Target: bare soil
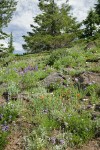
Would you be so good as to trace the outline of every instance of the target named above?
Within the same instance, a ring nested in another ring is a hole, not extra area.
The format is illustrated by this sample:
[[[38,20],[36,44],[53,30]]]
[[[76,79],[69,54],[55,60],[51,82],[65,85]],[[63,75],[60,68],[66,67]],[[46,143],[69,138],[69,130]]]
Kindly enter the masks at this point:
[[[0,105],[2,105],[6,102],[5,101],[1,96],[0,98]]]
[[[98,139],[95,139],[91,141],[90,141],[86,144],[85,144],[80,148],[68,148],[65,150],[100,150],[100,138],[96,138]]]

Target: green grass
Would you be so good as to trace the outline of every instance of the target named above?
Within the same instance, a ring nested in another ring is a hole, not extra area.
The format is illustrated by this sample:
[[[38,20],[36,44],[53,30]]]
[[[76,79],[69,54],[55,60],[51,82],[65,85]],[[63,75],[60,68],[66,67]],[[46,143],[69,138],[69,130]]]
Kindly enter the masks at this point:
[[[0,58],[0,98],[6,90],[9,94],[10,101],[2,107],[0,105],[0,115],[1,113],[0,126],[1,130],[0,131],[0,149],[3,149],[7,142],[7,138],[9,135],[12,129],[8,131],[3,132],[1,126],[6,120],[6,124],[12,127],[12,121],[14,120],[16,121],[17,116],[21,117],[22,116],[26,117],[27,122],[31,123],[31,127],[25,129],[25,144],[26,149],[31,150],[59,150],[57,149],[63,150],[69,147],[78,147],[87,142],[93,138],[95,138],[95,134],[99,128],[99,116],[95,120],[91,119],[92,117],[93,109],[87,109],[88,105],[94,105],[99,104],[100,93],[99,88],[100,88],[99,84],[94,84],[90,85],[85,89],[79,84],[81,83],[76,84],[72,81],[76,76],[80,75],[80,73],[88,71],[98,73],[100,72],[100,65],[99,56],[100,58],[99,48],[92,49],[87,51],[84,50],[84,44],[80,45],[78,44],[71,48],[58,49],[52,52],[48,52],[36,54],[30,54],[21,56],[13,55],[4,58]],[[44,86],[42,81],[52,72],[59,72],[67,77],[67,82],[64,78],[64,80],[66,87],[56,83],[51,85],[47,88]],[[25,92],[29,99],[28,102],[18,98],[16,101],[12,101],[12,98],[21,94],[24,96]],[[23,106],[22,100],[25,104],[24,108]],[[34,68],[32,70],[27,67]],[[85,98],[88,101],[84,101]],[[14,105],[14,108],[11,107]]]
[[[6,145],[9,141],[8,142],[7,138],[11,132],[11,126],[13,126],[13,121],[17,120],[16,119],[20,114],[20,109],[22,108],[22,104],[18,101],[14,102],[11,101],[5,104],[0,106],[0,149],[3,150]]]

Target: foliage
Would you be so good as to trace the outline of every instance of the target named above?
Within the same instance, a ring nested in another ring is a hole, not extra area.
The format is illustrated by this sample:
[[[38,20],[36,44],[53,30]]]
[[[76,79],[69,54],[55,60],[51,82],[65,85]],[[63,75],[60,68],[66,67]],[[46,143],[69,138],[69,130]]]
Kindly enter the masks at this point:
[[[95,3],[95,10],[98,15],[98,17],[97,24],[100,25],[100,0],[98,0],[97,3],[96,5]]]
[[[10,39],[8,45],[8,51],[9,53],[13,53],[14,51],[13,40],[13,36],[11,32],[10,37]]]
[[[39,2],[39,7],[42,12],[43,13],[38,15],[34,18],[34,22],[38,25],[37,26],[31,25],[32,28],[32,32],[30,32],[29,31],[28,36],[23,36],[26,43],[26,44],[23,45],[23,48],[26,49],[27,52],[32,52],[34,53],[45,50],[58,48],[63,47],[70,46],[71,42],[75,40],[78,36],[79,31],[78,30],[80,26],[76,21],[71,15],[69,15],[71,7],[66,3],[67,4],[62,4],[61,8],[60,9],[54,1],[48,1],[48,3],[47,4],[45,0]]]
[[[91,116],[89,112],[88,111],[86,112],[82,111],[80,115],[76,110],[75,109],[75,108],[80,107],[79,105],[78,99],[73,96],[78,95],[79,95],[77,90],[74,88],[72,89],[68,89],[67,91],[63,89],[58,89],[58,91],[52,95],[50,96],[51,95],[45,96],[47,95],[42,95],[38,98],[36,98],[32,101],[34,105],[32,107],[31,105],[31,110],[33,110],[34,118],[33,120],[34,124],[37,124],[37,127],[33,129],[33,131],[30,135],[28,139],[28,145],[31,149],[33,146],[37,146],[34,148],[38,149],[43,148],[48,148],[48,142],[51,149],[51,147],[55,147],[57,146],[63,149],[69,146],[79,145],[79,146],[93,137],[95,132],[96,124],[91,120]],[[66,99],[67,101],[67,105],[65,105]],[[68,103],[68,98],[70,99]],[[53,133],[53,132],[55,132],[54,136]],[[73,97],[75,98],[74,100]],[[43,132],[40,131],[42,130]],[[41,141],[43,142],[38,142]]]
[[[9,94],[11,100],[13,96],[17,96],[19,92],[18,84],[17,86],[16,83],[12,82],[9,83],[8,81],[8,85],[7,90]]]
[[[98,39],[100,35],[100,27],[99,29],[100,21],[100,0],[98,0],[97,3],[98,4],[95,4],[94,10],[92,9],[90,10],[87,17],[83,22],[84,26],[85,24],[85,29],[83,31],[83,37],[88,38],[88,40],[91,39]]]
[[[47,62],[48,65],[52,65],[56,62],[55,61],[63,57],[68,55],[68,51],[66,49],[64,50],[58,49],[60,50],[54,51],[52,52]]]
[[[55,67],[53,68],[60,69],[64,67],[77,67],[82,65],[85,64],[86,60],[86,57],[85,59],[83,52],[84,54],[84,52],[80,50],[79,52],[79,47],[76,46],[76,47],[68,49],[60,49],[56,51],[53,51],[50,56],[48,60],[47,59],[47,64],[53,66]]]
[[[10,1],[5,0],[1,0],[0,3],[0,14],[2,14],[0,18],[0,29],[5,26],[8,26],[6,25],[10,22],[12,15],[12,14],[15,10],[15,7],[17,3],[15,1],[9,0]]]
[[[86,143],[93,138],[98,137],[100,125],[100,118],[99,114],[100,106],[100,85],[94,81],[84,85],[83,80],[80,75],[84,72],[97,75],[99,79],[100,67],[100,42],[98,24],[99,26],[100,8],[100,0],[97,3],[94,10],[90,10],[88,15],[84,23],[85,27],[83,37],[89,40],[93,39],[97,47],[86,50],[85,48],[87,43],[84,39],[79,40],[78,38],[81,32],[79,28],[80,26],[70,14],[71,7],[67,3],[59,7],[54,0],[39,0],[39,7],[42,13],[33,18],[37,26],[31,25],[33,32],[29,32],[27,36],[23,36],[26,43],[23,47],[29,52],[32,53],[40,52],[44,50],[50,50],[48,53],[48,51],[37,54],[28,54],[21,56],[12,54],[14,49],[13,44],[13,36],[11,32],[7,50],[3,48],[3,44],[0,45],[0,53],[4,50],[9,52],[9,55],[3,55],[0,59],[0,150],[3,150],[8,142],[8,136],[14,131],[20,132],[25,143],[21,143],[22,149],[31,150],[63,150],[71,148],[76,149]],[[16,5],[16,2],[12,0],[0,0],[0,39],[7,37],[7,34],[2,31],[3,27],[6,27],[10,21]],[[60,79],[46,87],[43,83],[45,78],[49,76],[52,72],[58,73],[58,71],[63,83],[61,84]],[[9,98],[7,101],[4,96],[5,92]]]
[[[0,107],[0,149],[3,149],[8,142],[7,138],[10,133],[10,124],[15,120],[18,115],[18,111],[16,107],[16,105],[11,102],[8,103],[8,104],[1,106]]]
[[[96,11],[90,10],[87,17],[83,22],[85,26],[84,33],[84,35],[82,35],[86,38],[89,38],[94,37],[97,31],[96,22],[96,21],[98,18],[97,14],[94,12]]]
[[[7,142],[7,138],[10,132],[17,127],[17,131],[24,131],[20,133],[23,136],[24,142],[22,145],[26,150],[36,149],[37,150],[43,149],[56,150],[64,150],[70,147],[73,149],[80,147],[97,136],[99,134],[100,122],[99,112],[96,108],[99,104],[100,88],[99,84],[94,82],[88,85],[82,86],[79,78],[81,74],[89,71],[91,77],[94,71],[98,78],[98,73],[100,72],[99,51],[100,51],[99,44],[99,39],[95,41],[98,47],[87,50],[83,50],[86,45],[86,41],[81,40],[77,42],[75,46],[71,48],[62,48],[52,51],[48,52],[44,52],[37,54],[30,54],[18,56],[11,54],[7,57],[1,59],[0,66],[0,101],[2,95],[7,91],[10,95],[10,101],[4,102],[4,107],[0,106],[0,111],[1,117],[0,124],[4,123],[3,121],[7,120],[7,126],[3,126],[3,130],[8,130],[8,125],[10,130],[6,132],[2,131],[2,127],[1,125],[0,137],[3,142],[0,148],[1,149],[5,148],[3,147]],[[54,72],[58,72],[64,83],[60,84],[58,79],[56,83],[54,83],[47,87],[43,84],[45,78]],[[15,120],[16,125],[14,127],[12,120]],[[11,98],[16,95],[16,101]],[[14,103],[14,108],[8,107],[13,105]],[[13,116],[10,121],[9,116]],[[16,120],[17,115],[18,115],[18,119]]]
[[[8,36],[8,33],[7,35],[4,31],[3,33],[3,29],[5,26],[6,28],[9,22],[10,22],[14,11],[15,11],[17,3],[15,0],[1,0],[0,3],[0,39],[4,39],[10,36]],[[0,55],[2,54],[3,56],[8,50],[8,49],[2,46],[2,48],[0,45],[0,50],[1,54]]]

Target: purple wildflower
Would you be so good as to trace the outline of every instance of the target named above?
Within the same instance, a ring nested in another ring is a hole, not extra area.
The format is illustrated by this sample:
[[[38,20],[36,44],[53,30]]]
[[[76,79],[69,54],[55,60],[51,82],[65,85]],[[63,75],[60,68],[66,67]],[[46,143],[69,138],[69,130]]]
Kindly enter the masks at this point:
[[[33,66],[29,66],[25,68],[21,68],[21,70],[19,72],[20,75],[24,75],[26,73],[30,71],[38,71],[38,66],[32,67]]]
[[[50,139],[53,144],[56,144],[56,138],[55,137],[51,137]]]
[[[9,126],[5,125],[7,126],[3,125],[5,126],[2,126],[2,131],[4,131],[4,132],[9,130]]]
[[[30,72],[32,68],[33,67],[29,66],[27,68]]]
[[[59,141],[61,145],[65,144],[65,141],[62,139],[59,140]]]
[[[28,69],[26,67],[23,72],[23,73],[27,73],[28,71]]]
[[[34,66],[33,68],[32,66],[31,71],[35,70]]]

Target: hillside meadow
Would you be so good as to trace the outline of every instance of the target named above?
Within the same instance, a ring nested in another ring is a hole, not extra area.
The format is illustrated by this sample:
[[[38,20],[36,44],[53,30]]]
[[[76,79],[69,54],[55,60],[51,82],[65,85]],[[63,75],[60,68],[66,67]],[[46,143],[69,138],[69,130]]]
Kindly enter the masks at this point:
[[[11,54],[7,56],[0,58],[0,150],[11,150],[15,149],[22,150],[67,150],[71,149],[73,150],[84,149],[84,145],[88,144],[91,141],[96,141],[92,145],[94,149],[99,150],[100,146],[99,140],[100,134],[100,48],[99,41],[95,41],[97,42],[97,46],[92,48],[86,48],[86,43],[81,42],[77,44],[70,48],[57,49],[53,51],[47,51],[35,54],[31,54],[17,55]],[[91,149],[92,147],[88,147]]]

